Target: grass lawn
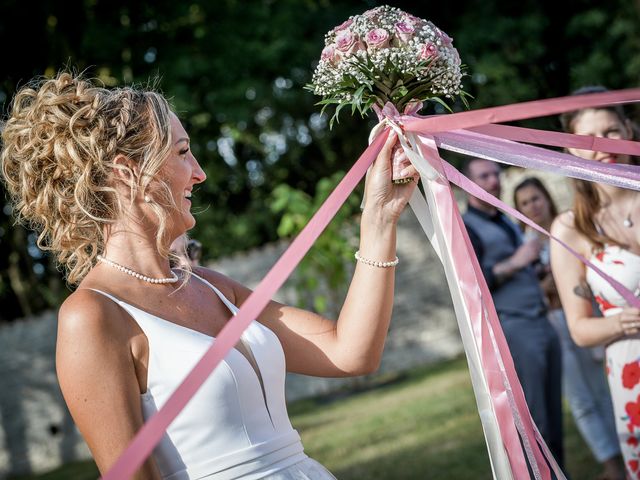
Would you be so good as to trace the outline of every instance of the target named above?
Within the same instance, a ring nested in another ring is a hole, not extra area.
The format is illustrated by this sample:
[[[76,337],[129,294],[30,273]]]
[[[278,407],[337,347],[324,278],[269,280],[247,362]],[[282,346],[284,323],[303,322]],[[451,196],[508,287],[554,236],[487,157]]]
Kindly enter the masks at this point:
[[[465,360],[459,359],[434,366],[424,367],[410,372],[402,377],[362,392],[298,401],[288,406],[294,427],[301,433],[306,453],[326,465],[339,480],[401,480],[405,479],[454,480],[488,480],[492,478],[486,449]],[[573,479],[590,480],[597,476],[599,468],[577,432],[570,414],[565,410],[565,443],[567,470]],[[17,477],[13,480],[74,480],[95,479],[98,473],[92,462],[78,462],[38,476]]]

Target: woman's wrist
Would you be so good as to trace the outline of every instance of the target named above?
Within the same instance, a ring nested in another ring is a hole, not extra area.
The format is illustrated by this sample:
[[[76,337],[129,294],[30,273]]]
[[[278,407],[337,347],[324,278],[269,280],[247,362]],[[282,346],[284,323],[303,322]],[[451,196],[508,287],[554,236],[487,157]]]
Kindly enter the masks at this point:
[[[373,218],[366,216],[363,214],[361,219],[360,228],[360,242],[362,247],[363,242],[387,245],[390,241],[395,245],[397,226],[397,222],[377,218]]]
[[[361,229],[366,228],[366,229],[382,231],[391,230],[395,230],[398,221],[397,217],[388,215],[381,209],[369,209],[365,207],[361,216]]]
[[[396,227],[395,223],[376,222],[368,222],[363,219],[360,230],[360,239],[359,250],[362,256],[377,261],[383,262],[394,261],[396,254]]]

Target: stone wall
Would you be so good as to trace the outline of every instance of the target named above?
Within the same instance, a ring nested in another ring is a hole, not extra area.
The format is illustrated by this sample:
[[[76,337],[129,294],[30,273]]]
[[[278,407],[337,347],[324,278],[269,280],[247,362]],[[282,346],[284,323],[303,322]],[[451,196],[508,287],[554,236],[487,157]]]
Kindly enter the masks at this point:
[[[10,473],[22,473],[52,469],[69,460],[89,457],[89,452],[66,409],[57,382],[54,364],[56,329],[56,316],[54,312],[49,312],[37,317],[3,326],[0,330],[0,479]]]

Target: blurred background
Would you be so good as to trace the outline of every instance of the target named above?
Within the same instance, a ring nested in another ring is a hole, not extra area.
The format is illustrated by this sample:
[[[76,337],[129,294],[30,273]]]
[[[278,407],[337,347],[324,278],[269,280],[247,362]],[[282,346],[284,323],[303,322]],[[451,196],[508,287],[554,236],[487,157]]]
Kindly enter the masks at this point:
[[[120,0],[19,1],[1,0],[0,5],[0,37],[4,45],[0,73],[0,109],[5,117],[15,90],[35,76],[51,76],[64,67],[84,72],[110,86],[129,84],[155,85],[170,99],[190,135],[192,149],[209,177],[193,194],[197,225],[190,235],[203,243],[203,263],[224,266],[227,259],[268,244],[276,245],[296,234],[363,150],[374,119],[352,118],[345,114],[330,131],[327,117],[319,115],[318,98],[302,88],[309,81],[323,47],[323,34],[349,17],[386,2],[347,0],[206,0],[125,2]],[[451,36],[467,69],[463,87],[472,95],[471,109],[566,95],[584,85],[602,84],[613,90],[639,86],[640,70],[640,0],[460,0],[456,2],[386,1],[419,17],[427,18]],[[2,196],[0,229],[0,324],[18,325],[1,345],[15,345],[18,339],[41,328],[20,319],[51,315],[71,291],[50,257],[35,246],[35,234],[13,224],[11,209]],[[307,295],[303,301],[323,312],[337,303],[331,292],[340,291],[347,275],[344,264],[352,255],[353,217],[359,210],[359,195],[354,195],[297,273],[297,292],[316,291],[319,275],[328,287],[324,294]],[[0,475],[37,469],[27,457],[30,430],[9,434],[25,405],[0,393],[0,412],[5,429],[0,438],[5,446],[0,453]],[[4,348],[0,361],[12,364],[13,371],[35,369],[32,356]],[[52,436],[73,428],[67,414],[39,425]],[[522,125],[556,130],[560,128],[556,118],[542,118]],[[75,458],[78,448],[72,440],[59,458]],[[39,380],[55,384],[55,375],[50,369]],[[0,390],[12,390],[12,384],[6,380]]]
[[[277,187],[283,184],[314,196],[318,180],[348,169],[364,147],[373,121],[344,116],[332,131],[314,103],[320,99],[301,88],[308,82],[323,46],[323,35],[344,19],[381,3],[372,1],[297,0],[142,1],[136,2],[85,0],[27,2],[18,0],[1,1],[0,34],[4,45],[0,73],[0,107],[5,114],[16,88],[38,75],[52,75],[64,66],[85,72],[109,85],[142,83],[158,78],[161,90],[171,98],[192,139],[194,153],[204,167],[210,180],[199,188],[194,199],[199,222],[192,235],[203,242],[205,261],[274,241],[283,212],[270,209]],[[602,84],[613,89],[636,86],[640,77],[640,0],[521,0],[464,0],[456,2],[389,2],[420,17],[427,18],[452,36],[468,73],[463,86],[473,95],[472,109],[564,95],[585,84]],[[2,208],[0,220],[0,323],[57,306],[69,291],[51,260],[36,248],[34,235],[13,226],[9,206]],[[535,121],[536,127],[557,128],[556,119]]]

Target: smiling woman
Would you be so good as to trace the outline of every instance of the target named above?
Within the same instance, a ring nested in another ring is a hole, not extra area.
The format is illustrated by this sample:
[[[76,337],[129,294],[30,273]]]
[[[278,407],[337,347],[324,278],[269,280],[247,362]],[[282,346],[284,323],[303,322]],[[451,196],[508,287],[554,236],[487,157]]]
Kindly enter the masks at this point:
[[[640,443],[636,432],[640,427],[640,417],[634,416],[634,412],[640,411],[640,385],[638,378],[629,374],[640,369],[640,310],[629,307],[626,302],[609,284],[578,260],[562,251],[554,242],[551,246],[551,266],[569,329],[575,343],[581,346],[606,345],[606,369],[615,415],[618,440],[626,463],[629,478],[636,478],[638,468],[637,461]],[[639,192],[575,179],[574,206],[571,210],[560,215],[553,223],[551,232],[598,267],[637,295],[640,293],[640,212],[637,208]],[[564,114],[561,119],[564,129],[570,133],[628,140],[637,138],[633,125],[620,106],[613,107],[584,109]],[[638,159],[632,156],[604,152],[572,149],[570,153],[589,160],[608,163],[638,164]],[[578,91],[574,94],[594,93],[607,91],[601,87],[589,87]],[[598,304],[602,317],[594,315],[593,300]],[[596,433],[595,437],[600,440],[604,435]]]
[[[109,469],[149,417],[161,408],[251,292],[247,288],[218,273],[199,267],[170,268],[170,245],[196,224],[190,208],[192,189],[207,178],[190,149],[189,136],[165,99],[158,93],[127,88],[107,90],[66,72],[53,78],[32,83],[18,91],[3,132],[2,173],[20,218],[39,231],[39,247],[52,251],[67,270],[69,282],[78,286],[59,311],[56,366],[61,388],[70,411],[103,473]],[[285,371],[320,376],[347,376],[368,373],[378,368],[392,309],[395,266],[396,223],[417,183],[392,185],[391,155],[396,139],[391,134],[367,177],[365,209],[362,213],[360,248],[353,280],[337,321],[271,301],[169,428],[149,459],[137,473],[137,478],[282,479],[314,478],[320,480],[334,478],[326,469],[305,455],[300,438],[289,422],[284,399]]]

